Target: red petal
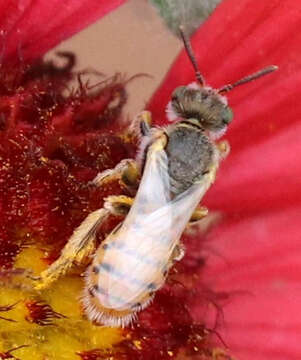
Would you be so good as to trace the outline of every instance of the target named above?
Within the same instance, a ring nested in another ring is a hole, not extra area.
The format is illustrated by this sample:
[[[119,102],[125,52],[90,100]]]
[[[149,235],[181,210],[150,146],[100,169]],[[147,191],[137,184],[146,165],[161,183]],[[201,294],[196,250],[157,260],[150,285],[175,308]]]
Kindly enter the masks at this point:
[[[220,328],[224,329],[224,339],[241,360],[263,360],[272,358],[276,360],[289,359],[300,359],[301,344],[297,337],[301,330],[301,314],[300,310],[301,296],[300,280],[301,266],[301,259],[299,255],[301,251],[300,234],[300,208],[296,207],[289,210],[255,216],[248,219],[224,223],[209,236],[210,249],[206,268],[203,277],[216,291],[226,291],[235,294],[224,309],[225,325]],[[217,252],[221,257],[212,255]]]
[[[73,35],[97,20],[126,1],[124,0],[95,0],[83,1],[71,0],[61,1],[55,0],[51,1],[35,0],[15,0],[8,2],[4,0],[0,0],[0,27],[4,43],[4,61],[10,61],[18,56],[27,60],[39,57],[62,41]]]
[[[236,115],[231,128],[235,129],[241,125],[246,133],[245,119],[258,119],[258,128],[252,129],[251,136],[247,138],[254,141],[254,135],[258,136],[258,131],[272,134],[280,126],[284,126],[287,112],[291,113],[294,103],[294,115],[301,113],[301,105],[296,101],[301,81],[301,77],[297,74],[301,60],[299,45],[301,41],[301,34],[295,30],[301,25],[300,7],[298,0],[291,0],[284,3],[280,0],[262,2],[254,7],[253,0],[243,0],[238,3],[233,0],[223,2],[209,19],[193,37],[192,43],[200,69],[211,86],[218,87],[229,82],[235,81],[241,77],[267,65],[274,64],[279,66],[278,72],[239,88],[229,93],[229,101]],[[173,65],[162,84],[151,100],[149,107],[152,112],[156,122],[165,122],[164,109],[170,98],[171,93],[176,86],[188,84],[195,79],[192,67],[187,57],[186,53],[182,52]],[[245,139],[239,143],[245,145]],[[272,124],[275,129],[270,129]],[[259,119],[265,120],[259,123]]]
[[[299,90],[301,86],[300,66],[301,62],[301,34],[298,30],[301,25],[300,2],[296,0],[283,1],[275,0],[256,2],[256,7],[253,0],[225,0],[215,12],[193,37],[192,42],[200,68],[208,82],[215,87],[234,81],[265,66],[273,64],[280,66],[278,72],[229,92],[229,103],[236,115],[227,136],[231,146],[231,153],[220,169],[217,181],[205,198],[210,208],[221,210],[227,218],[210,236],[210,255],[202,277],[215,290],[228,293],[239,291],[224,308],[225,324],[219,330],[224,329],[224,337],[230,348],[241,360],[299,359],[301,352],[299,337],[301,329],[301,317],[300,308],[301,298],[300,277],[301,271],[300,250],[300,162],[298,158],[301,149],[300,142],[301,125],[300,121],[301,109]],[[151,101],[149,106],[156,123],[166,123],[164,109],[174,88],[194,81],[194,73],[186,54],[182,52]],[[220,258],[213,258],[214,253],[220,254]]]
[[[209,192],[206,198],[206,203],[211,208],[219,209],[226,213],[237,213],[243,216],[250,213],[256,213],[273,209],[283,209],[296,204],[300,204],[301,199],[300,184],[301,165],[299,159],[299,155],[301,152],[301,143],[297,134],[301,134],[301,123],[287,126],[287,129],[259,144],[247,147],[246,149],[233,151],[225,161],[219,173],[217,181]]]

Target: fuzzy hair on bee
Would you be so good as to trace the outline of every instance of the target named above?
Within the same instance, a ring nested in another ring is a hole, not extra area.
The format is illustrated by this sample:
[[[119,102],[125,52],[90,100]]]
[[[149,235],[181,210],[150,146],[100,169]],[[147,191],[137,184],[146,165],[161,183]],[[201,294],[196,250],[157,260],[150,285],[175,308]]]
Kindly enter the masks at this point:
[[[202,219],[209,212],[199,204],[214,181],[220,162],[229,152],[228,142],[215,142],[215,138],[225,131],[232,119],[232,112],[223,93],[227,92],[237,86],[258,78],[275,70],[276,66],[269,66],[230,85],[226,85],[217,90],[205,85],[205,81],[198,68],[190,43],[183,30],[180,30],[187,53],[195,70],[197,83],[176,88],[167,107],[172,123],[162,128],[151,126],[151,114],[145,110],[138,116],[136,124],[141,136],[140,150],[136,159],[125,159],[113,169],[104,171],[94,179],[93,184],[99,187],[117,177],[129,189],[129,193],[136,193],[133,198],[121,195],[106,197],[104,207],[91,213],[75,231],[63,250],[61,256],[46,270],[42,272],[36,286],[39,289],[47,287],[60,276],[66,274],[74,262],[80,262],[95,250],[95,235],[100,226],[109,215],[123,216],[124,220],[108,235],[95,252],[92,263],[86,271],[84,292],[82,299],[87,318],[107,326],[124,327],[136,320],[140,311],[148,306],[159,289],[164,285],[169,272],[174,263],[182,258],[184,254],[180,239],[188,223]]]

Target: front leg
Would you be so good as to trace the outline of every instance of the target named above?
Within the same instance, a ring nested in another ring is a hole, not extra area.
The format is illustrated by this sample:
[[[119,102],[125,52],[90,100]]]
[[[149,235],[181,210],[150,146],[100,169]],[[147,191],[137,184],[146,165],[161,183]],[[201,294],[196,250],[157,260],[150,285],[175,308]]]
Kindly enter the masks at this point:
[[[140,139],[146,136],[150,136],[151,132],[152,120],[151,112],[145,110],[141,112],[134,118],[134,119],[130,127],[129,131],[134,134]]]
[[[104,170],[104,171],[100,173],[92,180],[91,184],[98,186],[96,187],[101,187],[111,182],[116,180],[120,181],[121,185],[126,188],[131,193],[136,191],[138,187],[140,179],[140,170],[138,165],[135,160],[131,159],[124,159],[113,169]]]
[[[124,159],[113,169],[106,170],[98,174],[91,183],[92,184],[100,187],[112,181],[118,180],[129,192],[129,193],[134,195],[139,185],[141,175],[140,168],[136,160],[131,159]],[[151,126],[152,122],[151,113],[148,111],[143,111],[137,115],[130,127],[130,133],[134,133],[141,141],[140,148],[137,158],[138,162],[141,163],[141,159],[144,155],[145,148],[156,139],[158,138],[158,134],[161,135],[162,131],[156,132]]]

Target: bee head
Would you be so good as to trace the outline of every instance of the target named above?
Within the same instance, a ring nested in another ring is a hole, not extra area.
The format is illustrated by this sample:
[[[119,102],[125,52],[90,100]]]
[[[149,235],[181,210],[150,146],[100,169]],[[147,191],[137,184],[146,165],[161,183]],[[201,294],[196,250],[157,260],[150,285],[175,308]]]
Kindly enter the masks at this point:
[[[227,99],[216,91],[209,87],[201,87],[196,84],[177,87],[172,94],[171,101],[168,109],[175,117],[179,117],[185,119],[196,119],[204,130],[208,130],[212,132],[219,132],[225,129],[227,125],[231,122],[233,115],[231,108],[227,104]]]
[[[213,89],[205,85],[205,81],[199,70],[189,39],[186,36],[182,26],[179,29],[188,56],[195,71],[195,75],[197,82],[186,86],[177,87],[172,94],[171,100],[167,108],[167,112],[171,121],[177,118],[197,120],[202,128],[211,132],[217,136],[224,132],[228,124],[232,121],[233,115],[232,111],[227,102],[227,98],[221,94],[228,92],[238,86],[256,79],[276,70],[278,66],[268,66],[259,71],[245,77],[231,84],[226,85],[218,89]]]

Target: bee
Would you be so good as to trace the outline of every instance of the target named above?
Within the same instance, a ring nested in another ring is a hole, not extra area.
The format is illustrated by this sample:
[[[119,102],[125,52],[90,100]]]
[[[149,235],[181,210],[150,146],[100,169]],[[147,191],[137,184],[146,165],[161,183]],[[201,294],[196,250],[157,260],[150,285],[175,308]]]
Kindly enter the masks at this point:
[[[137,319],[137,314],[151,302],[157,292],[164,284],[169,271],[175,262],[180,260],[185,253],[179,239],[188,223],[202,219],[209,212],[206,208],[198,205],[214,181],[220,162],[229,152],[228,142],[215,143],[215,138],[224,132],[234,116],[223,94],[238,86],[258,78],[275,70],[277,66],[269,66],[232,84],[215,89],[205,85],[205,81],[198,68],[189,40],[181,27],[180,31],[186,51],[194,68],[197,82],[189,85],[176,88],[167,107],[167,111],[172,123],[162,128],[151,126],[151,113],[143,111],[137,118],[141,140],[140,150],[136,160],[130,159],[124,160],[113,169],[104,171],[93,180],[94,185],[100,186],[113,179],[120,179],[129,190],[137,192],[134,198],[123,196],[110,196],[105,199],[104,207],[91,213],[75,231],[62,251],[60,258],[42,273],[36,287],[40,289],[47,286],[68,271],[74,261],[79,262],[94,252],[96,231],[110,214],[124,216],[124,220],[112,231],[96,250],[93,260],[86,273],[84,293],[82,299],[87,316],[91,320],[109,326],[127,326]]]

